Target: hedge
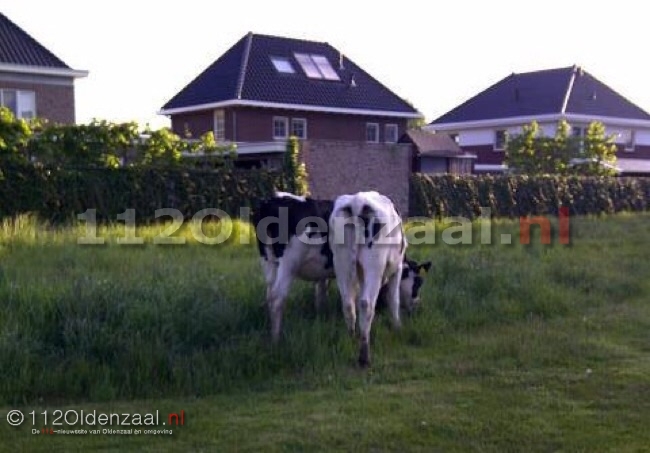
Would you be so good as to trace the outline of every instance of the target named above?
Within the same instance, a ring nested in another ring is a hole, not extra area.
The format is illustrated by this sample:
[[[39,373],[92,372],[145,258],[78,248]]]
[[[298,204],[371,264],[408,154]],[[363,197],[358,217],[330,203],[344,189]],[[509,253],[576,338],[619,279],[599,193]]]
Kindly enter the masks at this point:
[[[52,223],[69,222],[88,209],[96,209],[97,222],[117,221],[117,215],[130,208],[135,209],[137,222],[145,223],[155,220],[155,210],[163,208],[177,208],[187,218],[206,208],[218,208],[233,216],[238,216],[240,207],[255,207],[256,201],[272,194],[275,189],[283,189],[282,173],[256,169],[251,170],[224,168],[213,170],[199,170],[183,168],[79,168],[51,169],[30,165],[3,164],[0,168],[0,217],[5,218],[28,212],[35,213],[41,218]]]
[[[434,176],[422,174],[413,174],[410,179],[410,201],[409,214],[413,217],[418,216],[434,218],[457,216],[473,219],[481,215],[480,207],[490,208],[492,217],[515,217],[531,215],[557,215],[560,207],[568,207],[571,215],[602,214],[629,211],[641,211],[650,210],[650,178],[616,177],[541,176],[537,177],[504,175],[500,176],[482,175],[462,176],[446,175]]]

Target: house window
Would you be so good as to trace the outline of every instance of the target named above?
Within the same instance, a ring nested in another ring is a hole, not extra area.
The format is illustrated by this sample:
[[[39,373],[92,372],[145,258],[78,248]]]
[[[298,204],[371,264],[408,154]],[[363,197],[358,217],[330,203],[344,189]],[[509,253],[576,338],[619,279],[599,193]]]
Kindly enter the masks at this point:
[[[273,139],[286,139],[288,136],[288,119],[285,117],[273,117]]]
[[[284,57],[271,57],[271,60],[276,70],[281,73],[293,74],[295,71],[291,63],[288,58]]]
[[[585,133],[585,129],[583,127],[577,126],[573,126],[572,129],[572,134],[570,134],[574,137],[584,137]]]
[[[505,149],[507,138],[507,134],[506,130],[496,130],[495,133],[494,150],[496,151],[500,151]]]
[[[384,141],[388,143],[396,143],[398,139],[397,134],[398,136],[398,128],[397,124],[386,124],[385,127],[384,137]]]
[[[578,140],[578,150],[580,154],[584,154],[584,139],[586,136],[587,129],[586,127],[578,126],[573,126],[571,130],[571,136],[576,139]]]
[[[4,89],[0,89],[0,105],[5,107],[12,111],[16,118],[30,119],[36,117],[36,107],[35,92],[31,91]]]
[[[214,135],[216,141],[225,141],[225,114],[224,110],[219,109],[214,111]]]
[[[379,142],[379,125],[376,123],[367,123],[366,126],[366,141],[375,143]]]
[[[635,148],[635,131],[633,130],[628,130],[626,134],[625,141],[625,145],[624,150],[627,152],[634,152]]]
[[[300,118],[292,118],[291,123],[291,135],[295,136],[300,139],[307,139],[307,120]]]

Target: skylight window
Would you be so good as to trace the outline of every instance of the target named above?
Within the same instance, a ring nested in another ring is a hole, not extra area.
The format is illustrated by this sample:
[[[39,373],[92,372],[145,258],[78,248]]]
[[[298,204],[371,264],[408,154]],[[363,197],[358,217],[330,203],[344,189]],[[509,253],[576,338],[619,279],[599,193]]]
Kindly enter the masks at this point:
[[[327,58],[321,55],[311,55],[312,60],[316,65],[325,79],[330,80],[340,80],[338,75],[333,68],[327,59]]]
[[[336,80],[340,80],[338,75],[324,55],[304,54],[295,53],[296,59],[307,76],[307,77],[317,79]]]
[[[286,73],[291,74],[296,73],[291,63],[288,58],[280,57],[271,57],[272,62],[276,70],[281,73]]]

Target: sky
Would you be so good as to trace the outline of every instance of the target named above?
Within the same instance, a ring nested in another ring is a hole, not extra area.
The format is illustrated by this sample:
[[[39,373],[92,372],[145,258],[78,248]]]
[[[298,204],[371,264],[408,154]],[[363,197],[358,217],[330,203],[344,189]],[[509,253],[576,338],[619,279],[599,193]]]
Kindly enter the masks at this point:
[[[84,0],[0,0],[0,10],[72,68],[89,71],[89,76],[75,81],[77,123],[86,123],[95,118],[116,122],[133,121],[156,128],[169,126],[169,119],[156,113],[167,101],[244,35],[249,32],[328,42],[398,95],[412,103],[428,123],[511,73],[578,65],[645,110],[650,111],[650,64],[648,55],[647,18],[641,2],[628,0],[589,2],[573,0],[534,2],[501,0],[483,1],[479,0],[379,2],[366,2],[346,0],[308,1],[279,0],[271,1],[206,1],[194,0],[170,1],[114,0],[101,2]]]

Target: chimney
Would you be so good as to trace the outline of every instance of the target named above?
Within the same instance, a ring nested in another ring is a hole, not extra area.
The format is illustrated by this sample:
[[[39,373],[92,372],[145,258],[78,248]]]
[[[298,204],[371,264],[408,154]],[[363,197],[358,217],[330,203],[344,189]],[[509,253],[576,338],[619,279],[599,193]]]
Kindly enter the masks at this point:
[[[344,63],[343,65],[344,57],[343,55],[340,51],[339,53],[339,70],[344,70]]]

